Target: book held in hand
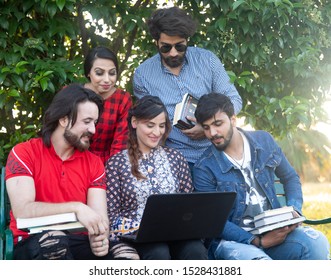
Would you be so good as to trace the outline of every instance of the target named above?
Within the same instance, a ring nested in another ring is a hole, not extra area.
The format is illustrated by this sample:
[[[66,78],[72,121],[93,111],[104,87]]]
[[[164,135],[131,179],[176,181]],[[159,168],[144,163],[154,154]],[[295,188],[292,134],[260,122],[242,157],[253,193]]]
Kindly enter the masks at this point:
[[[78,221],[76,216],[73,212],[71,213],[67,213],[51,215],[39,217],[29,218],[17,218],[16,220],[17,224],[17,228],[22,230],[27,231],[31,234],[40,232],[44,230],[59,230],[80,231],[84,231],[86,230],[82,224]]]
[[[29,234],[34,234],[39,233],[46,230],[57,230],[61,231],[80,232],[87,231],[85,227],[79,222],[78,221],[76,222],[68,222],[60,224],[48,225],[44,226],[40,226],[28,228],[29,232]]]
[[[285,206],[283,207],[277,208],[265,211],[259,214],[254,217],[254,222],[262,218],[273,216],[285,213],[287,213],[295,211],[293,207],[294,206]]]
[[[253,234],[258,235],[279,228],[291,225],[305,221],[305,216],[295,217],[293,214],[295,210],[292,206],[285,206],[285,207],[264,211],[263,213],[259,214],[254,217],[254,224],[255,228],[250,231]]]
[[[289,213],[285,213],[272,216],[259,219],[259,220],[254,221],[254,223],[255,227],[259,227],[267,225],[278,222],[286,220],[293,219],[293,212],[287,212]]]
[[[302,216],[288,220],[282,221],[256,228],[251,231],[250,232],[255,235],[263,234],[263,233],[279,228],[295,224],[302,222],[307,219],[303,216]]]
[[[195,126],[195,123],[187,119],[188,115],[190,117],[195,117],[194,114],[195,111],[197,106],[198,100],[188,93],[186,93],[183,97],[182,101],[176,105],[175,110],[174,116],[173,123],[174,126],[180,129],[189,129]]]

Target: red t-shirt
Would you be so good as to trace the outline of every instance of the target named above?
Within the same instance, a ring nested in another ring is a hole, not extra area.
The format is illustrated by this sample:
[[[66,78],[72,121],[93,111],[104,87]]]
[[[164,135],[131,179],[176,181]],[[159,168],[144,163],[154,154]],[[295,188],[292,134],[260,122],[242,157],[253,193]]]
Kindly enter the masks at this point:
[[[87,193],[89,188],[97,188],[106,189],[105,175],[104,166],[99,157],[88,151],[82,152],[75,150],[74,154],[68,159],[64,161],[56,154],[53,145],[49,148],[44,145],[41,138],[35,138],[23,143],[16,145],[9,154],[6,166],[6,180],[16,176],[30,176],[34,179],[36,196],[35,200],[40,202],[57,203],[74,201],[78,201],[87,204]],[[13,232],[15,244],[17,241],[18,236],[27,237],[27,233],[17,229],[16,222],[11,211],[10,216],[11,216],[10,227]]]

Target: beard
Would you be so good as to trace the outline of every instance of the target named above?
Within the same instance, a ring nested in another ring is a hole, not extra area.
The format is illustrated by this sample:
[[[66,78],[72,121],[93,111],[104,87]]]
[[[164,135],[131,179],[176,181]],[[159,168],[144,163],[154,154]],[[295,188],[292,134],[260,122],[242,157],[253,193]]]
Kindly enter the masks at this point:
[[[161,52],[159,52],[164,62],[168,67],[172,68],[176,68],[182,65],[184,61],[185,55],[185,53],[178,55],[174,57],[169,56],[165,57]]]
[[[81,140],[82,138],[88,136],[90,140],[93,134],[89,132],[86,132],[81,135],[81,137],[80,137],[73,133],[68,129],[65,129],[65,131],[63,135],[66,141],[72,146],[82,152],[88,149],[90,145],[90,141],[83,141]]]
[[[222,151],[224,151],[228,146],[231,141],[233,134],[233,127],[234,126],[230,125],[230,128],[226,136],[222,136],[216,135],[211,138],[210,139],[217,150]],[[224,143],[220,144],[212,142],[217,139],[224,139]]]

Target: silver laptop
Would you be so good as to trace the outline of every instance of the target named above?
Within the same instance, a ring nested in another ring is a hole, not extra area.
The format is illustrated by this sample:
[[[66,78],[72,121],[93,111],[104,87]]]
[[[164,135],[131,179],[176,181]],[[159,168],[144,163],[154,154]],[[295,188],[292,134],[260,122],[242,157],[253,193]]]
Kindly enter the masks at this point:
[[[121,236],[122,240],[141,243],[158,242],[210,238],[219,237],[222,232],[234,202],[236,196],[235,192],[198,192],[193,193],[157,194],[148,197],[147,201],[139,229],[136,234]]]

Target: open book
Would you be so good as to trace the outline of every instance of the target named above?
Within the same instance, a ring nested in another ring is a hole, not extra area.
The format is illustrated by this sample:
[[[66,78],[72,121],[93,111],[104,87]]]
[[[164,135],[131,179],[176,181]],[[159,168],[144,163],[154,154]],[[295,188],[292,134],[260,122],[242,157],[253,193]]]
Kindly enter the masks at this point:
[[[187,119],[187,116],[194,117],[194,113],[196,109],[198,101],[198,100],[188,93],[186,93],[183,97],[182,101],[176,105],[175,110],[173,121],[173,125],[176,127],[180,129],[189,129],[193,127],[194,127],[195,123],[192,122]]]
[[[45,230],[57,230],[80,231],[86,231],[85,227],[78,221],[76,216],[74,212],[70,213],[66,213],[39,217],[29,218],[17,218],[16,220],[17,224],[17,228],[22,230],[27,231],[31,234],[37,233],[41,232]]]
[[[285,207],[279,208],[266,211],[254,217],[254,222],[255,228],[250,231],[253,234],[259,235],[272,230],[286,226],[291,225],[305,221],[305,216],[298,217],[294,217],[293,212],[296,210],[291,206],[287,206]]]

